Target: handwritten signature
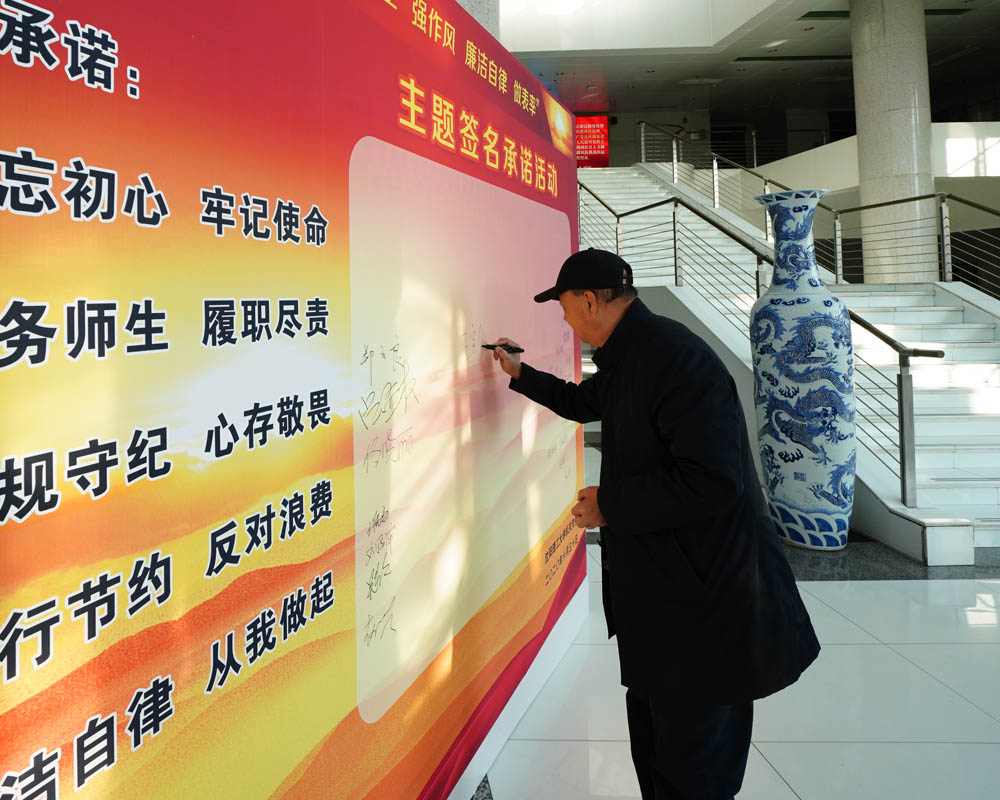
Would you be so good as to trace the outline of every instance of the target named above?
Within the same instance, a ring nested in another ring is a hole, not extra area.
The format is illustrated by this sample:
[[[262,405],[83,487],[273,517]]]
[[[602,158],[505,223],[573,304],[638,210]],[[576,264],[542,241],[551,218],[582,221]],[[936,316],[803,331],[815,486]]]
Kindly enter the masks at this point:
[[[365,646],[370,646],[377,636],[380,641],[383,637],[388,629],[395,633],[396,629],[393,625],[395,595],[390,602],[386,610],[377,621],[372,615],[369,615],[365,624],[364,639]]]
[[[468,363],[478,361],[482,353],[480,345],[486,341],[486,334],[485,327],[482,322],[477,322],[469,324],[463,332],[464,349]]]
[[[389,517],[389,512],[387,507],[383,505],[375,514],[372,518],[367,529],[366,534],[370,537],[374,530],[385,523]]]
[[[364,466],[366,474],[370,469],[377,469],[382,463],[398,463],[403,457],[412,453],[414,436],[412,426],[395,435],[391,430],[384,434],[376,434],[369,442],[364,461]]]
[[[383,551],[381,557],[376,563],[369,574],[367,580],[368,593],[367,594],[367,599],[371,600],[378,592],[383,583],[383,578],[391,575],[391,565],[388,560],[389,551]]]
[[[388,353],[391,357],[394,372],[398,369],[403,367],[405,361],[399,354],[400,347],[397,336],[397,342],[391,347],[387,351],[384,345],[380,346],[377,350],[369,345],[364,343],[360,365],[369,364],[369,384],[374,385],[374,364],[377,356],[380,356],[382,360],[389,361]]]
[[[380,391],[372,391],[362,396],[363,409],[359,413],[362,422],[368,430],[375,425],[390,420],[401,407],[404,414],[408,411],[411,398],[418,405],[420,401],[415,392],[416,379],[409,377],[409,364],[404,360],[402,366],[402,374],[400,378],[387,381]]]
[[[386,529],[370,544],[366,550],[366,567],[370,564],[372,558],[383,553],[385,550],[390,556],[392,553],[392,544],[393,532],[397,526],[393,525]]]

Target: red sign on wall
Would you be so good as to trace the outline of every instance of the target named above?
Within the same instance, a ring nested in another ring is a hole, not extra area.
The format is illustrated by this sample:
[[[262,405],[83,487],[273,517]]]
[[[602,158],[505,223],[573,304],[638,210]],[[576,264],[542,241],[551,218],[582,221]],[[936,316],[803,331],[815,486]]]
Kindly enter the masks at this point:
[[[609,167],[608,116],[576,117],[575,124],[576,129],[577,161],[577,167]]]

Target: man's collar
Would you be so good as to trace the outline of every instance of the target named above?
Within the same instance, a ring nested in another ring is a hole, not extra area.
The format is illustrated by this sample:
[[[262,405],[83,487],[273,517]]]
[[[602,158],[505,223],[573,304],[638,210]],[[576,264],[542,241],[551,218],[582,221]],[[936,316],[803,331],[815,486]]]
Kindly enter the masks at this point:
[[[595,350],[592,357],[595,364],[598,368],[605,369],[620,359],[628,347],[628,343],[640,323],[654,314],[637,297],[628,307],[604,344]]]

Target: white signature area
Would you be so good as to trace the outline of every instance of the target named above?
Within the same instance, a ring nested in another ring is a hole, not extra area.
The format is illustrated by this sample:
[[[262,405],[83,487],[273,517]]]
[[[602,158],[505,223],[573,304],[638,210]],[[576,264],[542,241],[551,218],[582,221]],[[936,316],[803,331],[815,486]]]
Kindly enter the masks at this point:
[[[370,137],[356,145],[350,165],[351,327],[352,384],[355,388],[354,445],[358,707],[363,720],[376,722],[441,652],[447,657],[439,678],[446,681],[452,659],[481,656],[452,648],[454,638],[574,500],[576,481],[576,427],[508,390],[508,378],[481,345],[506,335],[525,346],[524,362],[572,381],[576,356],[573,338],[556,303],[534,304],[532,296],[552,284],[559,266],[570,251],[570,223],[563,213]]]

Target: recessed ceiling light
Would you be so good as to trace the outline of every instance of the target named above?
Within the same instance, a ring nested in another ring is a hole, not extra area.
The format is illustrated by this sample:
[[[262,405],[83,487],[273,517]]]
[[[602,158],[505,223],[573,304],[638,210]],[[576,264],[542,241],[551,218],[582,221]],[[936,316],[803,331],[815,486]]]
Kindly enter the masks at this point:
[[[763,48],[776,48],[785,43],[789,40],[775,40],[764,45]]]

